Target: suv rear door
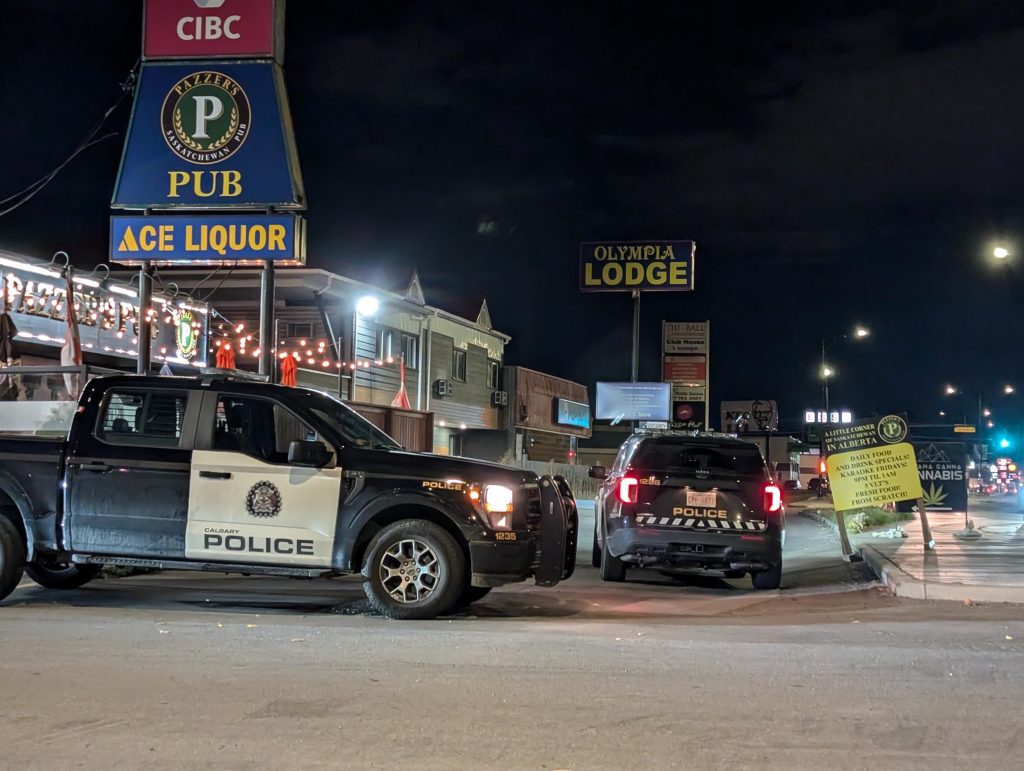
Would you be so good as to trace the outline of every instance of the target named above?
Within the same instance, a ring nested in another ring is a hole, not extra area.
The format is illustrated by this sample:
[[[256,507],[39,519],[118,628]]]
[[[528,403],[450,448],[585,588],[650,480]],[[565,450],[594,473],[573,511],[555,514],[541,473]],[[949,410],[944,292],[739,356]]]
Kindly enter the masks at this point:
[[[743,443],[700,441],[684,437],[660,437],[643,442],[631,459],[629,473],[638,477],[637,500],[634,509],[638,524],[712,531],[764,531],[767,526],[765,510],[765,489],[770,480],[758,446]]]

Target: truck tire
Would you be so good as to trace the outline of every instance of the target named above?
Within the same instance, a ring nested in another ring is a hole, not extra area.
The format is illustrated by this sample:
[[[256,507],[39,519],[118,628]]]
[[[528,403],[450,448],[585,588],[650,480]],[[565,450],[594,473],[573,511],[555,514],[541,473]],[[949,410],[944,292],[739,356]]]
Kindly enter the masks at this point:
[[[463,551],[453,537],[440,526],[425,520],[408,519],[388,525],[377,534],[367,549],[362,568],[364,590],[372,608],[386,617],[396,619],[431,619],[452,609],[463,592],[466,567]]]
[[[782,569],[781,561],[767,570],[750,573],[754,590],[774,590],[779,589],[781,583]]]
[[[61,563],[46,557],[40,557],[26,566],[25,571],[32,580],[44,588],[60,590],[67,590],[79,588],[96,577],[102,569],[102,565],[87,564]]]
[[[493,587],[477,587],[467,584],[462,591],[456,603],[456,607],[463,607],[479,601],[488,595],[491,591]]]
[[[23,570],[26,557],[26,548],[20,534],[15,526],[6,517],[0,516],[0,600],[4,599],[17,587],[23,576]]]
[[[622,582],[625,580],[626,566],[624,562],[620,559],[611,555],[608,550],[606,538],[601,551],[600,576],[603,581],[610,582]]]

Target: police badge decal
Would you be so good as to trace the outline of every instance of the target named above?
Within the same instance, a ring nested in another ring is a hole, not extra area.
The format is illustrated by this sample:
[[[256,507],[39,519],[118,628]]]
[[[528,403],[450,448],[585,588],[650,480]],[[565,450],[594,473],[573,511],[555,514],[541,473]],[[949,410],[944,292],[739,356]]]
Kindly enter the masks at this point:
[[[238,83],[223,74],[210,71],[201,71],[188,75],[176,83],[165,97],[161,112],[161,128],[166,143],[175,154],[190,163],[206,165],[219,162],[231,156],[241,147],[249,133],[251,121],[251,107],[247,96]]]
[[[281,510],[281,496],[275,485],[265,480],[256,483],[249,491],[246,498],[246,510],[252,517],[269,518],[277,516]]]

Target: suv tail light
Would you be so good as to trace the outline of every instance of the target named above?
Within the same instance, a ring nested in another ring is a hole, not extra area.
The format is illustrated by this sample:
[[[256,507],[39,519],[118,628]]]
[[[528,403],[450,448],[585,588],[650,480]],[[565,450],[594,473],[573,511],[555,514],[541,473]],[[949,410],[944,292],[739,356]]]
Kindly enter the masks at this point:
[[[771,513],[776,513],[780,511],[782,507],[782,494],[780,488],[774,484],[767,484],[764,489],[764,502],[763,507],[766,512]]]
[[[625,476],[620,479],[617,492],[619,500],[623,503],[629,504],[636,503],[638,499],[638,492],[639,482],[638,478],[631,476]]]

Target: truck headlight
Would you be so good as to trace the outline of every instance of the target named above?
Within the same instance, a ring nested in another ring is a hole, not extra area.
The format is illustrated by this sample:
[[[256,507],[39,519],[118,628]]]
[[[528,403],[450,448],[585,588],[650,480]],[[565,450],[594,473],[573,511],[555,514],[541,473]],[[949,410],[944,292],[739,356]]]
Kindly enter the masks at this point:
[[[488,523],[494,530],[511,530],[514,494],[511,488],[501,485],[488,485],[483,488],[481,499]]]

